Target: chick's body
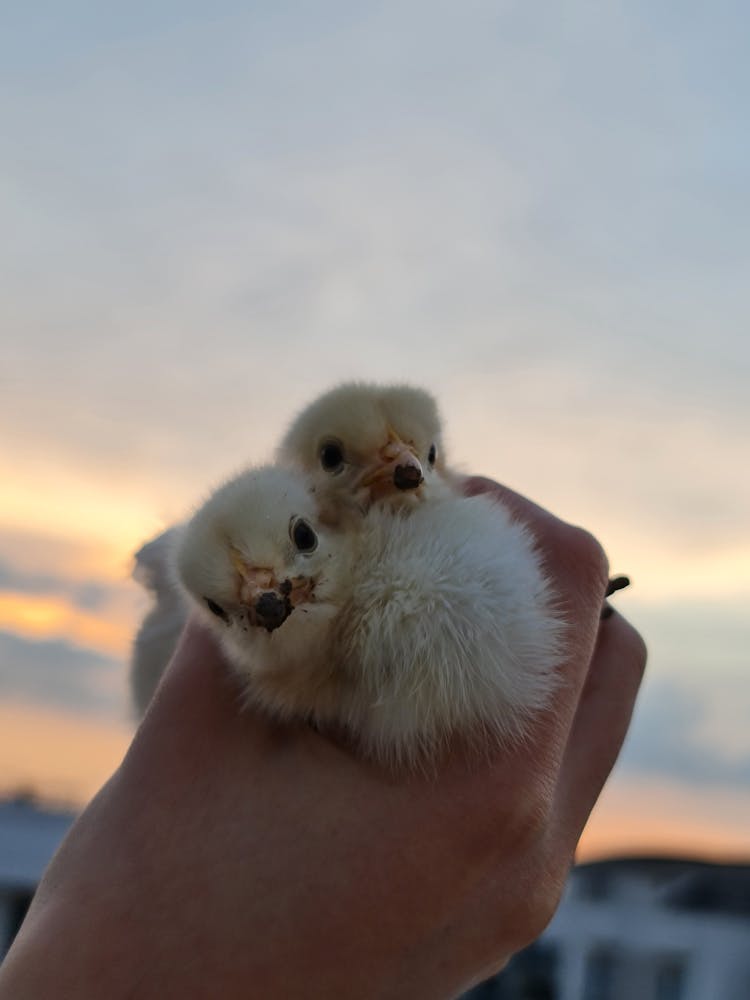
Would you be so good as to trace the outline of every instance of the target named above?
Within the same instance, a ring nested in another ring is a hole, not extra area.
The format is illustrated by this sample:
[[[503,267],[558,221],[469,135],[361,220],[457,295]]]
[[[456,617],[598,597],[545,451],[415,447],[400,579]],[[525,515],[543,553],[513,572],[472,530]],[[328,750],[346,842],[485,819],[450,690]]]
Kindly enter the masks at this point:
[[[416,763],[437,754],[452,736],[460,735],[474,742],[506,743],[521,737],[531,716],[547,704],[555,687],[562,640],[562,625],[529,532],[496,503],[485,497],[467,498],[455,496],[422,505],[408,516],[378,507],[369,512],[356,545],[346,603],[335,623],[333,660],[348,674],[343,720],[368,754],[392,762]]]
[[[432,759],[453,734],[500,741],[519,737],[530,714],[544,705],[554,687],[554,669],[559,651],[560,625],[551,608],[550,596],[529,536],[502,508],[484,498],[447,497],[406,512],[376,506],[366,515],[358,532],[330,531],[321,525],[304,480],[290,470],[269,468],[252,470],[221,488],[188,524],[180,546],[177,567],[187,592],[217,635],[242,682],[247,700],[282,718],[299,718],[347,732],[364,754],[388,763],[413,765]],[[261,602],[281,602],[296,590],[298,599],[269,627],[255,613]],[[304,536],[308,551],[299,552],[297,527],[302,520],[314,538]],[[261,589],[247,582],[262,579]]]

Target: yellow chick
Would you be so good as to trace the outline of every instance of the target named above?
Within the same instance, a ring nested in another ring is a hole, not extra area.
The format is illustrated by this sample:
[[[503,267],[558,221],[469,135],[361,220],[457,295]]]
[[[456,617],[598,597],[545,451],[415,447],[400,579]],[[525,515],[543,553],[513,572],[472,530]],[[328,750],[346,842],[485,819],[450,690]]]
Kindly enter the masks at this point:
[[[246,694],[281,717],[308,716],[314,694],[323,681],[325,652],[328,648],[331,623],[345,600],[343,590],[348,578],[348,554],[337,535],[320,525],[316,503],[303,476],[281,466],[266,466],[247,471],[219,488],[185,526],[175,552],[175,569],[185,594],[207,626],[216,633],[231,663],[245,679],[252,678]]]
[[[410,386],[357,382],[344,384],[322,395],[302,411],[292,423],[277,450],[277,463],[294,467],[307,474],[310,489],[317,498],[320,523],[358,531],[363,516],[374,503],[404,509],[451,491],[451,476],[445,465],[440,419],[437,404],[429,392]],[[136,555],[135,577],[152,593],[155,603],[144,619],[134,641],[130,673],[130,688],[136,715],[142,716],[170,659],[187,618],[187,607],[175,585],[172,553],[184,526],[176,525],[142,547]]]
[[[434,398],[424,390],[406,385],[378,385],[361,381],[341,385],[319,397],[299,414],[288,429],[277,452],[277,461],[300,469],[308,475],[319,504],[323,520],[333,524],[359,517],[374,503],[407,508],[450,491],[452,480],[445,463],[440,416]]]
[[[411,767],[429,765],[455,735],[484,746],[517,740],[532,715],[547,704],[555,685],[563,631],[529,533],[500,506],[485,497],[442,496],[407,513],[377,504],[363,517],[359,532],[330,529],[320,518],[305,476],[289,468],[268,466],[248,471],[220,488],[188,523],[177,544],[176,569],[189,600],[218,638],[241,681],[246,699],[279,718],[304,720],[347,734],[360,752],[385,764]]]

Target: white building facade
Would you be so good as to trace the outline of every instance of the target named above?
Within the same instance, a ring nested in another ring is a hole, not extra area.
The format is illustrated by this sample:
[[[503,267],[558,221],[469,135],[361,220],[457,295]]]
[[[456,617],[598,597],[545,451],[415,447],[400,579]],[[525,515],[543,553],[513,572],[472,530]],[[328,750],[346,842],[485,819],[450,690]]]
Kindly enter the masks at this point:
[[[533,947],[517,956],[503,973],[466,994],[473,1000],[750,1000],[750,865],[724,865],[665,858],[615,859],[577,867],[571,874],[561,905],[547,930]]]
[[[677,859],[613,859],[577,867],[572,873],[557,914],[537,943],[512,960],[504,972],[466,994],[474,1000],[750,1000],[750,865],[720,865]],[[73,812],[44,809],[30,797],[0,801],[0,961],[4,956],[24,916],[42,874],[75,818]]]
[[[542,939],[555,950],[559,959],[555,1000],[750,1000],[750,867],[711,865],[678,861],[634,859],[581,867],[571,877],[562,905]]]

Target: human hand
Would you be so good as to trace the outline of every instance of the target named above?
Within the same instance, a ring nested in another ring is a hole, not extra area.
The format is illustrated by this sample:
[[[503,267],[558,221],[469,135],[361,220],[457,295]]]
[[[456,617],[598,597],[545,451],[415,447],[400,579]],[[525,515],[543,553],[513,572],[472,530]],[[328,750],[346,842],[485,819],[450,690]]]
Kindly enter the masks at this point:
[[[600,623],[608,564],[594,539],[491,481],[475,479],[467,482],[466,493],[490,492],[528,523],[536,537],[568,622],[569,652],[553,709],[537,719],[526,742],[489,760],[467,759],[459,747],[435,776],[389,775],[304,725],[280,726],[248,711],[239,713],[235,685],[210,637],[191,624],[121,767],[86,809],[48,870],[17,941],[0,974],[0,997],[223,997],[449,998],[489,974],[540,933],[557,905],[578,838],[622,743],[646,659],[642,639],[617,613]]]

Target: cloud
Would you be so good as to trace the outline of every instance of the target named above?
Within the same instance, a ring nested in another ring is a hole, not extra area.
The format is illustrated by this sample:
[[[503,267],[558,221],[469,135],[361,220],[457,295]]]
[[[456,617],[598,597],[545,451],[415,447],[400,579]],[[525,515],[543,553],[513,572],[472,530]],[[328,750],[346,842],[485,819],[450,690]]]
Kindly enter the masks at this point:
[[[652,603],[641,601],[636,587],[619,595],[627,604],[627,613],[643,633],[649,646],[650,662],[655,677],[665,675],[672,681],[684,680],[694,682],[706,678],[719,688],[723,678],[746,679],[750,665],[750,623],[745,599],[715,601],[669,597]]]
[[[14,333],[4,354],[0,422],[16,429],[0,478],[26,483],[11,496],[16,523],[26,514],[51,531],[50,517],[132,537],[184,513],[206,487],[240,466],[266,458],[294,411],[328,383],[347,376],[402,377],[433,386],[444,396],[457,458],[520,485],[548,505],[604,528],[633,523],[645,543],[733,545],[746,523],[750,484],[740,456],[750,428],[745,398],[750,362],[746,331],[743,193],[750,143],[739,141],[748,71],[733,20],[747,15],[723,6],[708,23],[698,11],[656,14],[646,3],[602,8],[578,2],[540,22],[530,7],[477,3],[461,9],[417,3],[407,11],[326,4],[324,13],[295,15],[263,3],[249,10],[223,2],[207,22],[188,7],[83,17],[81,9],[42,28],[31,15],[17,14],[7,69],[18,83],[12,105],[1,107],[11,155],[3,169],[15,240],[2,263],[11,288],[1,325]]]
[[[61,518],[55,522],[56,532],[35,530],[28,525],[9,525],[0,521],[0,559],[11,579],[20,582],[25,578],[45,577],[51,580],[63,580],[78,584],[86,584],[97,579],[105,583],[121,582],[129,576],[132,563],[132,550],[128,548],[126,560],[119,540],[112,531],[108,539],[97,538],[90,533],[82,538],[65,530],[65,521]],[[6,512],[3,507],[3,520]]]
[[[93,570],[97,569],[96,552],[90,553],[91,545],[62,544],[57,547],[53,540],[27,532],[20,538],[14,540],[0,532],[0,629],[30,640],[59,639],[91,652],[126,657],[139,620],[150,603],[144,590],[126,576],[106,579],[108,557],[105,548],[101,554],[103,576],[86,577],[86,561],[91,560]],[[76,560],[77,553],[83,557],[81,561]]]
[[[3,701],[19,701],[96,717],[101,720],[118,722],[127,717],[128,709],[125,664],[120,660],[98,654],[63,641],[33,641],[0,630],[0,695]]]
[[[160,392],[191,388],[199,364],[201,384],[234,384],[238,359],[247,378],[258,364],[275,366],[302,337],[321,346],[299,377],[356,363],[377,334],[382,352],[431,369],[423,348],[428,340],[450,358],[463,347],[465,370],[481,370],[469,357],[490,353],[497,364],[534,351],[602,375],[613,362],[664,390],[675,376],[673,349],[680,345],[680,378],[703,395],[707,371],[740,388],[742,380],[690,334],[712,317],[715,342],[745,354],[736,323],[716,321],[739,283],[729,266],[738,253],[737,199],[724,182],[736,163],[706,158],[706,131],[722,128],[710,147],[746,157],[734,138],[744,108],[704,62],[705,26],[683,16],[657,19],[646,5],[595,12],[589,3],[572,4],[543,24],[521,5],[473,4],[469,10],[418,4],[405,11],[348,11],[340,4],[327,5],[325,15],[289,17],[264,4],[247,13],[225,2],[208,22],[187,13],[65,22],[55,54],[60,71],[33,87],[25,76],[9,126],[17,159],[7,167],[25,244],[12,252],[26,284],[43,270],[49,296],[17,310],[26,334],[14,352],[34,355],[36,377],[49,385],[58,370],[49,352],[83,352],[67,376],[83,390],[67,418],[77,434],[106,435],[113,416],[136,395],[146,417],[163,426]],[[50,58],[21,17],[18,39],[32,61]],[[728,16],[714,18],[709,35],[731,46],[736,36]],[[120,374],[139,375],[141,391],[112,384]],[[694,278],[690,296],[679,293],[688,273]],[[269,392],[255,384],[260,410]],[[699,74],[702,102],[691,93]],[[738,51],[735,73],[747,74]],[[52,348],[50,332],[66,332]],[[711,114],[720,101],[724,120]],[[87,407],[87,395],[105,405]],[[98,44],[80,45],[92,33]]]
[[[32,594],[50,594],[63,595],[69,598],[71,602],[81,609],[94,612],[103,610],[113,599],[120,589],[111,585],[96,581],[79,582],[43,573],[30,573],[17,570],[10,564],[4,561],[0,554],[0,591],[4,590]]]
[[[734,750],[726,745],[727,728],[731,732],[724,710],[731,706],[728,714],[734,723],[738,714],[748,717],[750,702],[746,681],[731,683],[724,678],[719,678],[712,698],[698,685],[667,679],[658,679],[645,685],[619,765],[623,771],[668,778],[693,786],[727,786],[746,792],[750,787],[750,748]]]

